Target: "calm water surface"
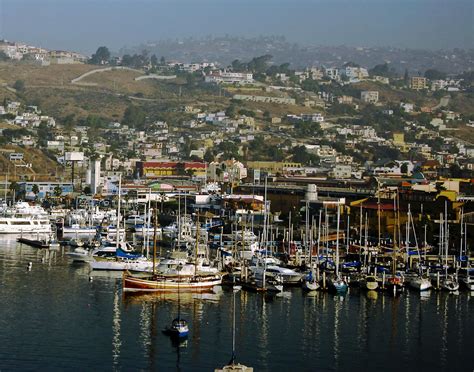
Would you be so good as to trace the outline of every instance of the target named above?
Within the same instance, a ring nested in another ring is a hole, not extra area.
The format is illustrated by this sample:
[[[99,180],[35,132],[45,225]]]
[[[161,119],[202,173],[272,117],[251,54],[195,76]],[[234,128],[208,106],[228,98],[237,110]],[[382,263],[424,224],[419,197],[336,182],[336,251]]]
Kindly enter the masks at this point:
[[[177,314],[177,296],[123,297],[120,276],[104,273],[90,273],[87,265],[71,265],[61,251],[54,253],[18,245],[12,237],[0,237],[0,370],[104,370],[152,370],[211,371],[228,363],[231,353],[232,292],[226,291],[213,295],[181,295],[181,311],[190,324],[190,335],[186,343],[177,348],[161,331]],[[276,298],[241,291],[236,296],[236,337],[237,359],[257,371],[418,371],[426,370],[469,371],[474,370],[474,296],[464,291],[456,295],[431,291],[424,295],[408,292],[396,298],[379,293],[369,294],[353,290],[343,298],[322,292],[311,296],[303,294],[299,288],[293,288]],[[32,270],[27,270],[28,261],[33,263]]]

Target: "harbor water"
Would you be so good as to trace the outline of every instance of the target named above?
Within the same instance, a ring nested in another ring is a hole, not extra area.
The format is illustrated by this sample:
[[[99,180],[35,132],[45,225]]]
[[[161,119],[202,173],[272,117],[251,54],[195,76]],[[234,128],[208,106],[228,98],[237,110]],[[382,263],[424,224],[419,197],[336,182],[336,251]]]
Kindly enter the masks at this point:
[[[124,296],[121,289],[121,276],[105,272],[91,273],[88,266],[71,264],[62,251],[39,250],[16,243],[15,237],[0,237],[0,368],[1,372],[16,370],[101,370],[212,371],[227,364],[231,356],[232,338],[232,292],[225,289],[202,295],[180,294],[181,316],[189,321],[190,333],[189,338],[177,346],[162,331],[178,313],[178,295]],[[276,296],[269,296],[241,291],[236,294],[236,360],[259,371],[472,371],[474,367],[474,295],[465,291],[455,294],[433,291],[421,294],[407,290],[396,298],[387,293],[367,292],[351,289],[344,297],[319,291],[308,296],[299,288],[292,288]]]

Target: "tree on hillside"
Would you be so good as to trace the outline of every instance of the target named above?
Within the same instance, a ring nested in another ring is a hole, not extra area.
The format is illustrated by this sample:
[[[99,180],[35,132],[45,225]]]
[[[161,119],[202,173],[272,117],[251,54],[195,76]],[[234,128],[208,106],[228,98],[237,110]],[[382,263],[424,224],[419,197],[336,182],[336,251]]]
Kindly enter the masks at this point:
[[[104,46],[100,46],[97,50],[95,54],[93,54],[89,62],[92,64],[100,64],[98,65],[107,64],[109,61],[111,56],[110,52],[108,48]]]
[[[316,163],[319,159],[318,159],[317,155],[312,154],[308,153],[308,152],[305,146],[301,145],[301,146],[294,147],[292,150],[292,155],[293,161],[304,164],[312,164]]]
[[[158,59],[156,55],[154,53],[150,58],[150,62],[153,67],[157,66],[158,64]]]
[[[425,77],[430,80],[442,80],[446,78],[446,73],[439,71],[435,69],[429,69],[425,71],[424,77]]]
[[[371,69],[369,70],[369,74],[372,76],[381,76],[385,77],[392,78],[397,76],[395,69],[389,67],[388,63],[382,63],[384,64],[379,64],[375,66]]]
[[[131,127],[133,127],[137,129],[144,129],[145,125],[146,116],[145,113],[141,107],[131,105],[129,106],[128,106],[124,113],[123,120],[122,118],[122,123]]]
[[[214,155],[211,149],[209,148],[207,148],[204,155],[203,160],[209,163],[213,161],[214,159]]]
[[[20,92],[23,92],[25,89],[25,84],[23,80],[16,80],[14,84],[13,83],[13,87],[16,91]]]

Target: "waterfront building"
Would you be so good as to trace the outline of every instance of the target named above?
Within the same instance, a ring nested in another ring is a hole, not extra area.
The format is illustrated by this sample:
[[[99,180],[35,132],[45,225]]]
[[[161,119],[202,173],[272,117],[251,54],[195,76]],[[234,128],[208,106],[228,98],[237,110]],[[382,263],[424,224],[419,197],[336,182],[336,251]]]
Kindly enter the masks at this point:
[[[55,196],[58,186],[61,190],[61,196],[71,195],[73,192],[73,187],[72,183],[68,182],[53,182],[47,181],[43,182],[37,181],[30,181],[26,182],[20,182],[18,195],[24,195],[25,199],[34,200],[35,198],[42,199],[48,196]],[[37,195],[33,192],[35,184],[39,190]]]

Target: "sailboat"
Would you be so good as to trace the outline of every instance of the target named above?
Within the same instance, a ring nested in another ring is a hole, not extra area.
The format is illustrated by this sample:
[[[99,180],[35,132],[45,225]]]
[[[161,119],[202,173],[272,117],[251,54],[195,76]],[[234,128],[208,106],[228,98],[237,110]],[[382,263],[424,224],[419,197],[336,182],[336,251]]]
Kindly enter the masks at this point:
[[[179,288],[180,278],[180,266],[178,269],[178,281],[177,279],[178,287],[178,314],[176,318],[172,321],[171,325],[166,328],[163,332],[168,335],[172,337],[181,338],[187,337],[189,333],[189,328],[186,320],[181,318],[180,309],[180,292]]]
[[[181,275],[178,271],[178,275],[165,273],[159,274],[156,273],[156,256],[157,246],[156,227],[157,216],[155,208],[155,232],[153,242],[154,247],[153,254],[153,272],[151,276],[133,275],[126,271],[123,276],[123,291],[140,293],[149,292],[175,292],[178,288],[180,291],[193,292],[210,291],[213,287],[222,283],[222,278],[219,274],[210,272],[208,273],[199,273],[197,269],[197,245],[196,243],[195,262],[191,275]],[[196,235],[199,236],[199,230]],[[199,214],[198,219],[199,222]]]
[[[459,283],[469,290],[474,292],[474,268],[470,267],[468,258],[467,254],[468,250],[467,241],[467,223],[464,223],[464,211],[465,210],[461,209],[461,218],[460,222],[461,226],[460,254],[459,256],[460,267],[458,274]]]
[[[441,223],[445,222],[444,223],[441,245],[443,247],[445,260],[444,267],[445,272],[443,280],[441,282],[441,288],[450,292],[458,291],[459,287],[459,283],[455,275],[448,275],[448,256],[449,234],[449,230],[447,208],[447,204],[445,201],[445,216],[441,215]]]
[[[427,276],[423,275],[422,268],[422,262],[421,255],[416,234],[416,230],[410,208],[410,205],[408,205],[408,212],[407,231],[413,226],[414,238],[416,247],[419,260],[419,270],[418,275],[412,278],[408,283],[411,288],[417,290],[421,292],[430,289],[432,285],[430,278]],[[408,252],[409,240],[407,237],[407,254]],[[425,232],[426,235],[426,229]],[[408,237],[408,231],[407,234]],[[426,236],[425,239],[426,242]]]
[[[404,284],[401,276],[397,274],[398,247],[397,238],[397,234],[399,231],[399,214],[397,205],[398,197],[398,188],[397,193],[394,199],[394,221],[397,221],[394,224],[393,247],[392,260],[392,271],[391,275],[387,278],[387,285],[386,285],[389,290],[392,290],[394,295],[395,295],[399,292],[403,291]]]
[[[346,280],[340,275],[339,268],[339,241],[340,219],[340,201],[336,202],[337,210],[337,215],[336,246],[335,251],[336,249],[335,275],[333,278],[329,278],[328,283],[330,288],[338,292],[346,292],[348,288],[348,284]]]
[[[231,358],[228,364],[221,369],[215,369],[215,372],[253,372],[253,367],[248,367],[239,363],[236,363],[235,340],[235,327],[236,329],[235,320],[235,301],[236,303],[235,297],[236,293],[240,291],[241,287],[239,286],[234,286],[233,289],[232,312],[232,353]]]

